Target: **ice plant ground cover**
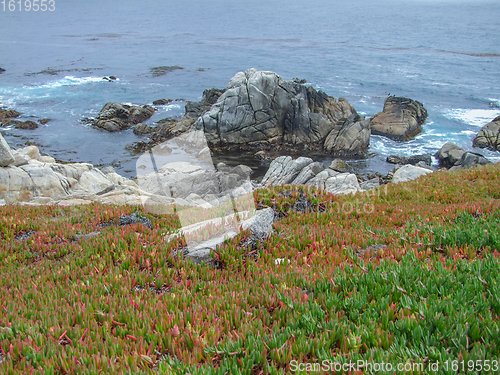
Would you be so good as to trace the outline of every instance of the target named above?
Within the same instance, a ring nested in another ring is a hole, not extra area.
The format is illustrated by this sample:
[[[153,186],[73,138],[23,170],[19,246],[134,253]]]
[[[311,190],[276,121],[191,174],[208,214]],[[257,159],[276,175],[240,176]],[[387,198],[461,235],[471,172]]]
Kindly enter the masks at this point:
[[[274,223],[275,233],[264,242],[250,248],[238,247],[248,233],[243,232],[213,253],[216,265],[197,265],[172,253],[186,245],[180,237],[168,242],[163,238],[179,226],[175,216],[138,212],[151,220],[153,229],[140,224],[115,226],[121,215],[133,213],[137,208],[95,205],[65,208],[52,206],[0,206],[0,372],[4,374],[142,374],[158,372],[164,374],[282,374],[291,372],[290,362],[311,363],[329,360],[342,363],[363,360],[379,363],[430,363],[458,360],[500,360],[500,262],[499,257],[500,165],[489,165],[482,168],[453,172],[437,172],[405,184],[390,185],[372,194],[339,197],[300,186],[283,186],[258,190],[254,195],[258,207],[273,207],[282,219]],[[304,213],[293,210],[296,201],[305,193],[313,210]],[[457,373],[441,365],[438,374]],[[95,231],[101,234],[80,238]]]

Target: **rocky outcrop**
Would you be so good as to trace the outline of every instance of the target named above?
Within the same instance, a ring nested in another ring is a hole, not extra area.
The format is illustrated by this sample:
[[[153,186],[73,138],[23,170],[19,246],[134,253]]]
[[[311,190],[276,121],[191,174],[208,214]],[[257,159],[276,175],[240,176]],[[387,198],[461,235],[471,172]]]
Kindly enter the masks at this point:
[[[145,191],[141,191],[136,183],[115,173],[110,166],[104,172],[86,163],[77,163],[61,164],[56,162],[54,158],[45,155],[41,155],[37,147],[31,146],[16,150],[12,150],[0,135],[0,200],[7,204],[21,203],[28,204],[50,204],[71,205],[95,202],[110,204],[142,204],[145,199],[151,199],[163,204],[172,204],[175,200],[162,197],[157,197]]]
[[[432,173],[432,171],[426,168],[422,168],[414,165],[407,164],[399,168],[394,172],[392,180],[393,183],[397,183],[404,182],[416,179],[427,174]]]
[[[38,124],[36,122],[29,120],[25,121],[14,121],[14,123],[13,124],[16,129],[33,130],[38,128]]]
[[[451,170],[454,170],[462,168],[470,168],[477,165],[482,165],[492,163],[482,155],[464,150],[464,149],[450,142],[448,142],[441,147],[441,149],[434,155],[439,161],[442,166]]]
[[[15,122],[14,121],[13,119],[18,117],[22,114],[20,112],[13,110],[6,109],[2,108],[0,108],[0,125],[5,127],[10,125]]]
[[[361,155],[368,149],[371,132],[370,127],[370,121],[356,114],[352,114],[347,120],[342,123],[336,124],[325,140],[324,145],[324,149],[329,153],[342,156],[352,156]]]
[[[152,131],[153,133],[153,127],[150,126],[146,124],[140,123],[135,126],[133,130],[133,133],[139,136],[150,134]]]
[[[407,98],[390,96],[385,101],[383,111],[377,114],[370,120],[371,132],[375,135],[381,135],[399,141],[406,141],[421,132],[421,126],[425,121],[427,117],[427,112],[422,103]]]
[[[176,237],[182,236],[191,237],[193,233],[198,233],[209,227],[217,227],[225,223],[224,230],[208,239],[203,241],[191,243],[191,245],[184,249],[183,253],[185,258],[190,258],[194,263],[201,264],[201,263],[212,264],[213,260],[210,253],[227,240],[233,238],[242,230],[249,230],[250,234],[249,238],[246,240],[246,244],[251,244],[256,242],[265,240],[272,232],[272,227],[274,219],[274,212],[272,208],[265,209],[256,211],[253,215],[247,212],[248,218],[240,221],[234,220],[235,213],[224,217],[207,220],[180,228],[176,234],[167,236],[165,240],[170,241]],[[228,228],[227,221],[233,222],[234,224]]]
[[[177,204],[188,205],[184,200],[203,200],[211,206],[217,206],[231,197],[243,195],[253,190],[249,177],[252,171],[249,167],[241,165],[234,167],[230,167],[222,163],[217,164],[217,170],[213,166],[211,156],[202,131],[185,133],[175,138],[154,147],[149,151],[139,157],[137,164],[138,175],[137,180],[141,189],[155,195],[176,198]],[[188,161],[177,161],[176,152],[182,152],[187,156],[183,159]]]
[[[365,144],[363,131],[362,142],[357,139],[355,130],[363,126],[350,122],[346,123],[350,116],[356,113],[355,109],[345,100],[341,98],[338,101],[322,92],[294,81],[286,81],[274,72],[260,71],[251,68],[245,72],[239,72],[230,81],[225,91],[205,114],[199,117],[193,126],[197,130],[204,130],[210,148],[240,149],[271,148],[292,146],[296,149],[307,149],[324,150],[327,137],[333,132],[329,139],[328,147],[335,152],[342,145],[342,141],[347,141],[352,138],[355,146],[348,145],[348,150],[354,150]],[[338,137],[338,143],[334,142]]]
[[[130,127],[143,121],[149,118],[154,114],[155,110],[153,107],[146,105],[141,107],[141,106],[122,104],[114,102],[108,102],[102,109],[97,117],[94,121],[94,126],[101,128],[110,132],[114,132],[130,128]]]
[[[500,151],[500,115],[493,120],[489,123],[484,126],[478,133],[473,142],[473,147],[484,148],[488,148],[493,150]]]
[[[361,190],[357,177],[351,173],[343,173],[335,171],[329,168],[326,170],[322,163],[316,162],[309,158],[304,157],[300,157],[294,160],[289,156],[283,156],[275,159],[271,164],[268,171],[262,181],[262,186],[289,184],[303,184],[316,187],[327,191],[333,194],[345,194],[354,193]]]
[[[225,91],[214,88],[204,91],[201,101],[197,102],[187,101],[185,107],[185,114],[180,120],[166,119],[160,120],[155,128],[151,128],[148,134],[149,134],[150,141],[146,142],[139,142],[134,146],[137,151],[143,152],[170,139],[171,139],[189,131],[197,118],[210,109],[211,105],[215,104],[218,99]],[[138,135],[144,135],[141,131]],[[137,131],[143,130],[142,128]]]
[[[406,164],[415,165],[423,162],[426,165],[430,166],[432,163],[432,159],[431,154],[422,154],[420,155],[413,155],[408,157],[395,155],[391,155],[387,157],[386,161],[393,164],[406,165]]]

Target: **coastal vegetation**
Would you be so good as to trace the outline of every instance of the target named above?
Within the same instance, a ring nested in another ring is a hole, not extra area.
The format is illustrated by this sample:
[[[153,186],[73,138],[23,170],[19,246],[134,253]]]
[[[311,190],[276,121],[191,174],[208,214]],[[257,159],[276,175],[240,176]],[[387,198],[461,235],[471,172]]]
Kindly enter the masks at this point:
[[[426,370],[407,373],[429,373],[427,366],[448,361],[497,360],[500,347],[499,330],[500,304],[499,219],[500,201],[500,166],[492,164],[472,169],[436,172],[407,183],[385,185],[377,190],[351,195],[335,196],[309,186],[289,185],[268,187],[253,192],[258,208],[272,207],[279,217],[270,238],[251,247],[239,246],[247,235],[244,231],[214,252],[215,265],[195,264],[173,251],[186,245],[181,237],[167,242],[164,237],[180,226],[177,217],[137,211],[137,215],[150,219],[153,229],[141,224],[117,226],[120,216],[135,212],[137,207],[94,204],[70,207],[52,206],[0,206],[0,369],[1,373],[90,374],[104,373],[223,374],[282,374],[294,371],[292,363],[348,363],[352,362],[422,364]],[[305,213],[293,209],[295,202],[305,195],[309,203]],[[437,374],[457,373],[441,366]]]

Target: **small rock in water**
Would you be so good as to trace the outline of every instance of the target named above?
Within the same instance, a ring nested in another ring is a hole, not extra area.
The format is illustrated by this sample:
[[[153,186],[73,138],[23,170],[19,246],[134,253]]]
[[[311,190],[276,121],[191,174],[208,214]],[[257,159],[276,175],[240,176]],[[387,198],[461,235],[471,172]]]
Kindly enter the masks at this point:
[[[153,77],[158,77],[166,74],[173,71],[185,68],[178,66],[159,66],[157,67],[150,68],[150,72]]]
[[[149,228],[149,229],[153,229],[151,221],[148,218],[144,217],[138,215],[137,212],[132,213],[134,214],[128,215],[124,215],[120,217],[119,225],[124,226],[138,223],[143,225]]]
[[[0,74],[6,71],[6,70],[0,67]]]
[[[42,118],[44,119],[40,119],[39,122],[40,124],[44,125],[51,121],[51,119],[47,118]]]
[[[170,99],[159,99],[154,101],[153,100],[153,105],[164,105],[168,104],[173,101]]]
[[[29,121],[15,122],[14,125],[16,129],[33,130],[38,128],[38,126],[36,122],[28,120]]]

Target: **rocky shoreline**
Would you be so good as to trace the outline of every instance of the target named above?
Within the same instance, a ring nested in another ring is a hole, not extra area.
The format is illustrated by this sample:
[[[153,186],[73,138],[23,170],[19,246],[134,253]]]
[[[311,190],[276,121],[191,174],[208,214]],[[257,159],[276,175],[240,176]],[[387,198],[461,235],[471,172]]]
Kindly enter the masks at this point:
[[[152,126],[142,123],[155,113],[155,108],[148,105],[140,106],[109,102],[91,122],[94,127],[111,132],[133,128],[134,133],[148,138],[135,144],[136,151],[144,153],[137,162],[137,177],[131,180],[119,175],[110,167],[99,169],[88,163],[57,163],[51,156],[43,156],[35,145],[13,151],[1,137],[0,202],[13,203],[72,205],[94,202],[116,204],[142,204],[146,201],[167,205],[211,207],[220,205],[228,191],[236,191],[243,196],[258,187],[283,184],[301,184],[313,186],[335,194],[346,194],[371,189],[387,183],[407,181],[429,173],[438,168],[432,166],[432,156],[428,154],[405,157],[394,155],[387,157],[387,162],[396,165],[388,174],[370,173],[364,176],[355,173],[343,160],[347,157],[363,157],[368,149],[371,134],[380,135],[405,143],[421,131],[428,114],[422,103],[406,98],[390,96],[385,100],[383,111],[368,119],[363,118],[344,98],[335,99],[297,79],[286,81],[275,73],[251,69],[236,74],[229,82],[226,89],[206,89],[200,102],[186,102],[184,116],[178,120],[165,119]],[[270,165],[262,181],[250,180],[252,169],[243,165],[230,167],[223,163],[213,165],[211,157],[213,153],[221,150],[253,153],[256,158],[269,161]],[[490,163],[482,155],[464,150],[447,142],[435,155],[441,168],[455,169]],[[474,141],[474,146],[498,150],[500,135],[500,116],[481,129]],[[22,114],[13,110],[1,109],[0,114],[0,125],[28,129],[37,127],[36,122],[15,120]],[[309,155],[312,151],[344,158],[333,160],[329,167],[309,157],[295,155]],[[150,155],[162,159],[158,169],[154,169],[149,160]],[[188,159],[180,161],[173,158],[181,148]],[[169,104],[168,98],[155,101],[156,105]],[[45,124],[49,119],[40,119],[38,123]]]

